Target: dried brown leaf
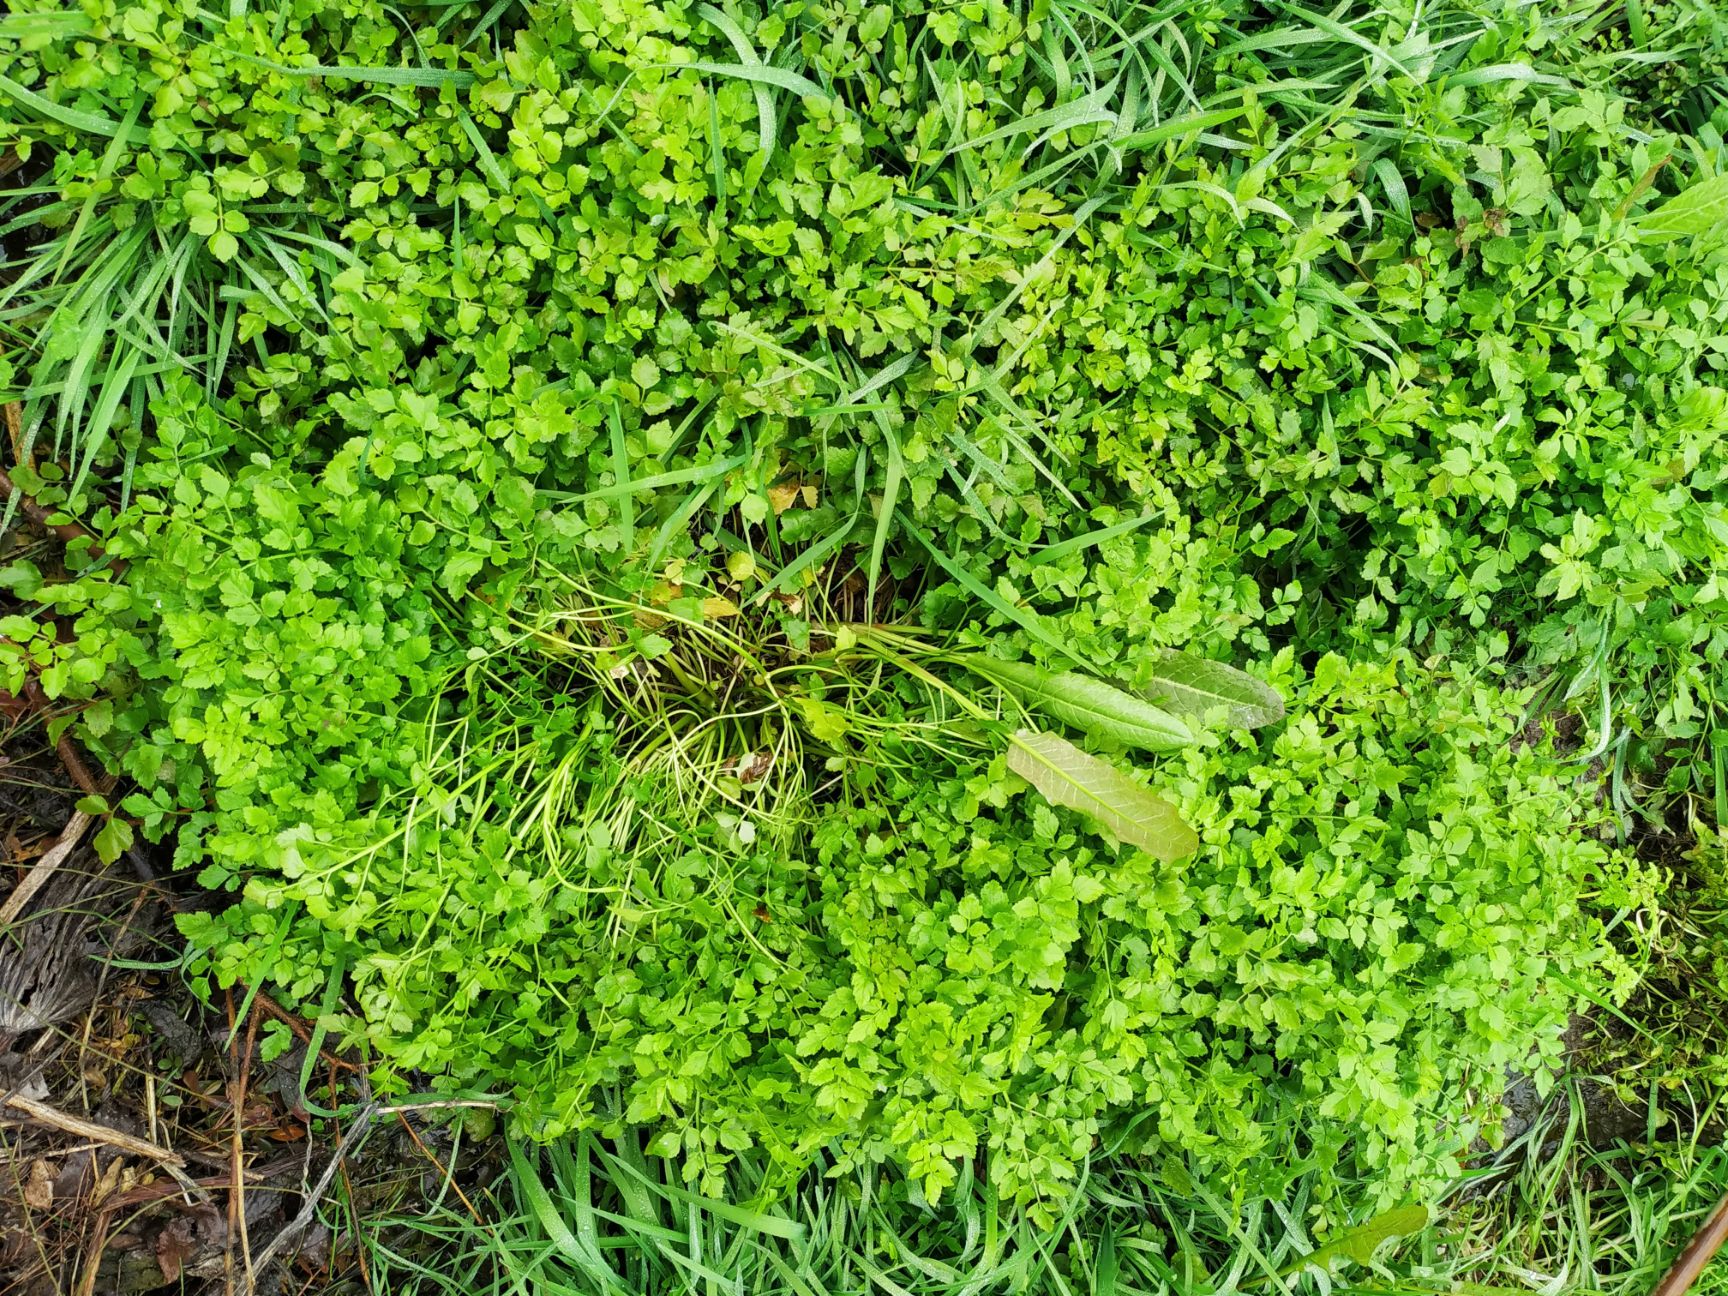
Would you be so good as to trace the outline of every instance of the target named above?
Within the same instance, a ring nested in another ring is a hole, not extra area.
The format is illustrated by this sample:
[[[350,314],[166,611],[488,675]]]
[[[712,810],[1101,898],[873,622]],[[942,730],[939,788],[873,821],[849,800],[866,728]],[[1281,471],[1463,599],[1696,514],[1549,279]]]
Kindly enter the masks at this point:
[[[46,1160],[38,1159],[31,1163],[26,1174],[22,1191],[25,1204],[34,1210],[46,1211],[53,1205],[55,1172]]]
[[[155,1257],[162,1274],[164,1283],[173,1283],[178,1280],[186,1261],[198,1250],[194,1234],[194,1221],[191,1217],[183,1216],[174,1220],[157,1235],[154,1246]]]
[[[775,760],[773,751],[752,752],[740,759],[737,768],[737,777],[742,785],[748,786],[761,782],[772,769]]]
[[[91,1193],[91,1205],[99,1205],[109,1197],[122,1190],[122,1185],[125,1169],[122,1159],[115,1156],[104,1168]]]

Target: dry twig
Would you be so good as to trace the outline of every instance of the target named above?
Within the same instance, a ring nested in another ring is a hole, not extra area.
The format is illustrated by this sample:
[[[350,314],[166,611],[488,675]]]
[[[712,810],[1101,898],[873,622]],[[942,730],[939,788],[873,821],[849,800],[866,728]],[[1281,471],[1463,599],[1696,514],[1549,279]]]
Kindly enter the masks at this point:
[[[484,1221],[480,1215],[456,1181],[453,1171],[445,1165],[420,1137],[401,1109],[396,1109],[394,1113],[404,1129],[420,1151],[432,1164],[446,1183],[452,1188],[477,1225],[484,1227]]]
[[[1728,1195],[1725,1195],[1661,1280],[1652,1291],[1651,1296],[1683,1296],[1692,1286],[1708,1263],[1728,1239]]]
[[[185,1165],[185,1160],[172,1150],[105,1125],[66,1113],[25,1095],[13,1093],[5,1096],[0,1103],[22,1112],[32,1120],[94,1142],[99,1142],[136,1156],[152,1159],[167,1167],[178,1169]]]
[[[26,463],[26,452],[23,442],[22,412],[18,402],[7,402],[0,410],[0,414],[3,418],[15,461],[28,466],[34,466]],[[4,174],[4,170],[0,170],[0,174]]]
[[[91,816],[81,811],[76,811],[70,818],[53,847],[42,856],[14,889],[0,910],[0,929],[8,928],[14,923],[28,903],[41,889],[79,843],[93,821]]]
[[[231,1166],[231,1189],[229,1198],[230,1246],[224,1257],[225,1271],[230,1287],[232,1283],[232,1238],[238,1235],[248,1292],[255,1289],[257,1272],[253,1264],[244,1201],[245,1188],[243,1156],[244,1127],[248,1077],[254,1054],[258,1019],[258,1012],[254,1008],[247,1013],[247,1030],[244,1050],[235,1060],[234,1077],[229,1086],[233,1123],[230,1146]],[[230,1038],[231,1058],[238,1033],[232,1030],[232,1000],[230,995],[231,1034]]]

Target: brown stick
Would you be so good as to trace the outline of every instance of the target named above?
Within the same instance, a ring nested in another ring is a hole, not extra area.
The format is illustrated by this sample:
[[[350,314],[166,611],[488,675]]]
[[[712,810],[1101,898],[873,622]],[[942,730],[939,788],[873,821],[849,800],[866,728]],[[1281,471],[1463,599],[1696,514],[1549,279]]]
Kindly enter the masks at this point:
[[[79,843],[93,821],[91,816],[81,811],[76,811],[67,822],[55,844],[37,861],[30,871],[14,888],[4,905],[0,907],[0,930],[7,929],[14,923],[25,906],[41,889]]]
[[[368,1267],[365,1260],[366,1247],[364,1237],[363,1226],[345,1158],[338,1168],[344,1191],[343,1203],[348,1214],[352,1235],[355,1241],[355,1256],[359,1266],[363,1286],[367,1296],[374,1296]],[[329,1075],[329,1091],[332,1114],[331,1124],[339,1144],[344,1137],[337,1100],[336,1069],[332,1065]],[[306,1163],[310,1166],[310,1155]]]
[[[21,513],[67,544],[80,539],[90,540],[89,552],[93,558],[100,558],[104,553],[92,532],[75,521],[57,523],[50,521],[52,513],[22,491],[4,470],[0,470],[0,491],[16,499]]]
[[[77,1296],[94,1296],[99,1275],[100,1264],[104,1254],[111,1227],[112,1209],[104,1208],[98,1213],[94,1222],[92,1234],[94,1240],[88,1249],[84,1271],[77,1292]]]
[[[94,777],[68,732],[64,730],[56,743],[56,750],[69,777],[78,788],[88,795],[106,796],[118,782],[113,775],[108,775],[99,780]],[[32,663],[28,666],[32,673],[24,684],[22,698],[13,699],[20,717],[31,712],[47,713],[53,704],[34,673],[37,667]],[[8,643],[3,638],[0,643]]]
[[[18,463],[33,467],[27,460],[22,440],[22,414],[18,402],[8,402],[0,410],[3,414],[4,421],[15,459]]]
[[[302,1019],[281,1006],[266,992],[261,989],[251,989],[255,1005],[271,1017],[285,1025],[301,1044],[310,1047],[313,1036],[312,1030]],[[321,1046],[318,1056],[329,1065],[348,1071],[360,1070],[357,1065],[339,1058]]]
[[[8,1094],[2,1100],[5,1106],[22,1111],[34,1121],[94,1141],[100,1142],[137,1156],[153,1159],[164,1165],[178,1169],[184,1166],[184,1160],[171,1150],[105,1125],[68,1114],[20,1094]]]
[[[76,786],[87,795],[105,795],[112,788],[114,780],[109,778],[100,783],[95,779],[73,741],[69,731],[63,731],[56,741],[56,750],[69,777]],[[31,677],[24,682],[24,698],[40,712],[46,713],[53,704],[37,678]]]
[[[394,1113],[404,1129],[421,1152],[433,1165],[444,1179],[454,1191],[477,1225],[485,1226],[481,1216],[456,1182],[453,1171],[445,1166],[435,1154],[421,1139],[401,1109],[396,1109]]]
[[[1728,1239],[1728,1194],[1724,1196],[1661,1280],[1652,1290],[1651,1296],[1681,1296],[1689,1290],[1707,1264]]]
[[[355,1255],[366,1296],[375,1296],[367,1262],[360,1215],[347,1166],[344,1160],[339,1169],[344,1191],[344,1204],[347,1210],[351,1230],[356,1241]]]
[[[69,731],[63,731],[56,743],[56,750],[68,775],[79,789],[86,794],[106,796],[113,786],[115,781],[111,775],[99,783],[92,775],[72,739]]]
[[[234,1125],[230,1140],[229,1153],[230,1179],[227,1201],[227,1228],[224,1239],[223,1268],[224,1296],[236,1296],[233,1243],[242,1204],[238,1195],[243,1166],[239,1148],[240,1136],[241,1104],[236,1092],[237,1082],[233,1077],[240,1069],[237,1055],[238,1027],[231,988],[224,995],[228,1032],[230,1078],[226,1087]]]
[[[209,1190],[227,1190],[230,1177],[225,1173],[180,1181],[164,1180],[134,1188],[111,1199],[112,1208],[118,1211],[149,1204],[193,1189],[198,1190],[201,1200],[207,1198]],[[262,1183],[299,1165],[298,1157],[281,1157],[247,1171],[248,1180],[255,1183]]]
[[[231,1143],[231,1180],[230,1208],[237,1222],[247,1293],[256,1289],[256,1274],[253,1268],[251,1248],[244,1203],[244,1178],[243,1145],[245,1110],[249,1074],[254,1055],[259,1016],[255,1005],[248,1014],[246,1040],[238,1072],[231,1091],[233,1098],[233,1131]]]

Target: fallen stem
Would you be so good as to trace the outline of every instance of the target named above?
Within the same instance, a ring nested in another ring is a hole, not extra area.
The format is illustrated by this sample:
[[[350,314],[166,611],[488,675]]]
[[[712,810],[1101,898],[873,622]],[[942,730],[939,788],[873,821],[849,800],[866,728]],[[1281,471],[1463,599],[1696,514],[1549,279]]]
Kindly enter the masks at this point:
[[[437,1170],[444,1180],[454,1191],[477,1225],[484,1227],[484,1221],[456,1180],[452,1169],[446,1166],[427,1145],[413,1128],[406,1116],[399,1108],[394,1114],[415,1145]]]
[[[167,1167],[178,1169],[184,1167],[185,1160],[172,1150],[105,1125],[68,1114],[21,1094],[9,1094],[0,1100],[6,1106],[23,1112],[32,1120],[90,1140],[99,1142],[134,1155],[155,1160]]]
[[[230,1184],[229,1173],[193,1178],[182,1176],[173,1181],[164,1180],[138,1187],[109,1199],[109,1204],[117,1211],[145,1205],[189,1191],[201,1201],[210,1201],[210,1190],[226,1190]],[[248,1182],[262,1184],[298,1164],[299,1157],[280,1157],[245,1171]]]
[[[38,503],[15,484],[4,470],[0,468],[0,490],[15,500],[21,514],[68,545],[78,540],[89,541],[89,553],[94,560],[104,556],[104,550],[93,533],[76,521],[53,522],[53,512]]]
[[[14,888],[4,905],[0,907],[0,929],[10,928],[27,904],[43,887],[79,843],[93,821],[91,816],[82,811],[75,811],[54,844],[35,864],[30,871]]]
[[[254,988],[250,992],[256,1005],[269,1016],[285,1025],[301,1044],[311,1047],[313,1032],[302,1019],[279,1004],[265,991]],[[336,1056],[327,1049],[320,1047],[318,1053],[320,1059],[333,1066],[348,1071],[360,1070],[356,1064]]]
[[[1688,1291],[1709,1262],[1728,1239],[1728,1195],[1724,1195],[1703,1224],[1658,1284],[1652,1289],[1651,1296],[1681,1296]]]

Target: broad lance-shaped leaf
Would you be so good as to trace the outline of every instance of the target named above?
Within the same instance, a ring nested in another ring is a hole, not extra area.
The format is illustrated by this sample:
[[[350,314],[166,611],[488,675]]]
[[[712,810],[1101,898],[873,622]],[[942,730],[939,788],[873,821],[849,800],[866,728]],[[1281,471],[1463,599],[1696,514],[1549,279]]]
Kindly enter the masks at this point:
[[[1693,185],[1659,206],[1635,218],[1633,225],[1639,240],[1658,241],[1695,236],[1709,231],[1728,229],[1728,171]]]
[[[1274,723],[1285,717],[1285,701],[1275,688],[1228,664],[1173,650],[1162,651],[1154,682],[1143,691],[1147,698],[1178,714],[1203,718],[1223,709],[1232,728],[1254,728]]]
[[[1328,1271],[1337,1260],[1346,1259],[1365,1265],[1371,1262],[1378,1248],[1387,1241],[1418,1233],[1427,1226],[1429,1219],[1428,1209],[1419,1203],[1389,1209],[1360,1224],[1337,1233],[1323,1245],[1280,1269],[1280,1277],[1288,1277],[1310,1268]]]
[[[1088,754],[1054,734],[1023,730],[1012,735],[1006,761],[1010,770],[1026,780],[1050,803],[1083,813],[1105,827],[1120,840],[1143,849],[1163,861],[1173,861],[1194,853],[1199,843],[1194,830],[1185,823],[1174,806],[1136,782],[1111,765]]]
[[[1094,737],[1111,739],[1130,747],[1157,752],[1169,751],[1194,742],[1193,732],[1184,721],[1165,710],[1122,689],[1078,672],[1054,672],[1025,663],[1004,661],[981,656],[967,656],[966,663],[972,670],[1009,688],[1027,704]]]

